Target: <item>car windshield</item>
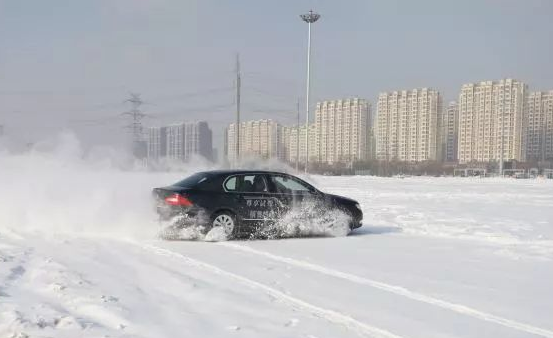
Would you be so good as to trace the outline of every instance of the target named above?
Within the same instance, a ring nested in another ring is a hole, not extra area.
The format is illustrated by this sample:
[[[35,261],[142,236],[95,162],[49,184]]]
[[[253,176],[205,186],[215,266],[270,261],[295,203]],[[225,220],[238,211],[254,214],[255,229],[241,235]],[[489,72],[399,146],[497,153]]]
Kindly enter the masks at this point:
[[[174,184],[176,186],[182,187],[189,188],[193,187],[202,182],[206,181],[208,177],[208,175],[204,173],[196,173]]]

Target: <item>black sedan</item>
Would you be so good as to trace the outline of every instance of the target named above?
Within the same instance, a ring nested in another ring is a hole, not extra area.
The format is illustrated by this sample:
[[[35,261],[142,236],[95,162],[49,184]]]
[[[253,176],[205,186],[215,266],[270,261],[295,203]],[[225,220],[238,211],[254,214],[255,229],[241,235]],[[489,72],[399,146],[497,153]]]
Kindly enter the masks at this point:
[[[199,224],[207,231],[219,226],[231,237],[242,237],[255,235],[271,224],[277,223],[291,214],[301,215],[309,214],[315,217],[330,212],[339,212],[346,216],[348,231],[361,226],[362,212],[357,201],[344,197],[324,193],[302,180],[289,174],[278,172],[251,170],[218,170],[199,172],[170,186],[154,189],[153,194],[156,201],[156,208],[161,220],[173,222],[172,226],[176,228]]]

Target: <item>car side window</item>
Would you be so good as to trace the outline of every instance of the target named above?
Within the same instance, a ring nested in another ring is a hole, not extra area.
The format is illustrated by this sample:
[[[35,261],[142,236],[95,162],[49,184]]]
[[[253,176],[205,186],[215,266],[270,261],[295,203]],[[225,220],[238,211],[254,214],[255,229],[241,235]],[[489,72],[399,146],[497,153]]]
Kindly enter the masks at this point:
[[[312,189],[309,186],[295,179],[291,178],[287,176],[271,176],[271,179],[274,185],[277,192],[282,193],[306,192],[308,192]]]
[[[240,191],[245,192],[268,192],[267,185],[263,176],[264,175],[255,174],[253,175],[243,175],[242,178],[241,183],[241,187]]]
[[[224,184],[225,186],[225,190],[228,191],[236,191],[237,189],[237,184],[238,178],[237,176],[233,176],[226,180]]]

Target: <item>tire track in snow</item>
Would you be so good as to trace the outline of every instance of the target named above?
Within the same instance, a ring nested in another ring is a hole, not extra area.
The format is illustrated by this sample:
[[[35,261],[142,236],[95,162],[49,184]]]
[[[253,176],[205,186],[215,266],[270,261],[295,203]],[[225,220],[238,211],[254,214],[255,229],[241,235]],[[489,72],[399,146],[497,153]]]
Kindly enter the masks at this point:
[[[332,323],[344,326],[347,329],[355,332],[361,335],[373,338],[404,338],[386,330],[378,328],[357,320],[345,314],[335,311],[317,306],[295,297],[293,297],[269,286],[242,276],[222,269],[213,265],[191,258],[179,253],[153,245],[143,245],[142,248],[155,254],[175,258],[192,267],[202,269],[237,281],[253,289],[260,290],[280,301],[291,306],[308,312],[318,317],[323,318]]]
[[[248,253],[258,255],[276,261],[323,274],[355,283],[369,286],[414,300],[436,306],[478,319],[494,323],[513,329],[539,336],[549,338],[553,338],[553,331],[541,328],[528,324],[505,318],[482,311],[460,304],[454,303],[415,292],[403,287],[389,284],[332,269],[319,265],[299,260],[277,255],[264,251],[257,250],[247,246],[225,242],[220,242],[216,244]]]

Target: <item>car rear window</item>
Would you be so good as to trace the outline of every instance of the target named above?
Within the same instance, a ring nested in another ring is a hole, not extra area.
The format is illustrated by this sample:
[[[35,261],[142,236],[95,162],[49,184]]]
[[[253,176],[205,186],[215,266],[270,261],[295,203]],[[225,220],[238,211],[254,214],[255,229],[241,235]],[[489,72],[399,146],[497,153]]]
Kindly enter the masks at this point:
[[[202,183],[208,180],[208,175],[204,173],[196,173],[174,184],[175,185],[181,187],[187,188],[191,188],[196,186],[200,183]]]

